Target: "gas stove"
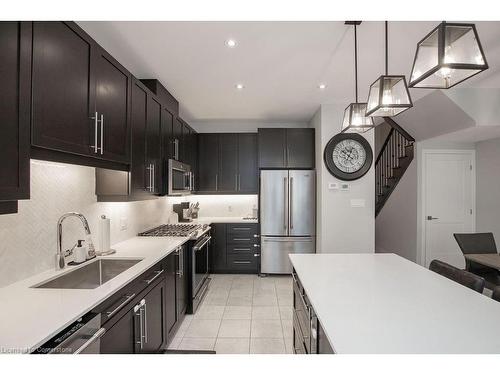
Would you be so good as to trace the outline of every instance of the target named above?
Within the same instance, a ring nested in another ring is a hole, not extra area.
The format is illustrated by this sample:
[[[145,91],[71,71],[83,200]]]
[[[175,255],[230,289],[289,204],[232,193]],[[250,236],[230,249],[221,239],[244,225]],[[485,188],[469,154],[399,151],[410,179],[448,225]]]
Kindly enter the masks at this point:
[[[174,237],[188,237],[196,239],[202,234],[208,230],[208,225],[194,224],[164,224],[146,231],[142,232],[138,234],[139,236],[160,237],[166,237],[170,236]]]

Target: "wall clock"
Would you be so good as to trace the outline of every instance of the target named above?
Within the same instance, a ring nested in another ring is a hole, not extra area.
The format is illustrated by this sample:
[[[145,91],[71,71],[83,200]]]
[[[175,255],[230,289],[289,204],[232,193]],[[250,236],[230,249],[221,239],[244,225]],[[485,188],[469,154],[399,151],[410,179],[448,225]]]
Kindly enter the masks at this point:
[[[329,172],[335,177],[341,180],[350,181],[358,179],[365,175],[370,169],[373,159],[373,155],[371,147],[367,140],[361,135],[354,133],[340,133],[331,138],[324,150],[324,162]]]

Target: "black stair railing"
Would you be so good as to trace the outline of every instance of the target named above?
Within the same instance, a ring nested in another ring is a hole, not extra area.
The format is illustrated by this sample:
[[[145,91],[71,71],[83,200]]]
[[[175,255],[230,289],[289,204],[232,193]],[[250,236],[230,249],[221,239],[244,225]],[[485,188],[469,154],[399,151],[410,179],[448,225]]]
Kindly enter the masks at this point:
[[[384,120],[392,127],[377,157],[375,164],[375,214],[378,215],[387,200],[397,185],[401,178],[413,159],[414,155],[414,144],[415,140],[391,118],[385,116]]]

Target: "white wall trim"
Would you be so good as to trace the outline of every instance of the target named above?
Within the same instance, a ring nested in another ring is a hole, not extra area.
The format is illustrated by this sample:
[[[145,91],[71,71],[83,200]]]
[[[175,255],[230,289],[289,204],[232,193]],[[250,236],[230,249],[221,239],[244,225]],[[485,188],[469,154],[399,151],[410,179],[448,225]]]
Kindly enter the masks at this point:
[[[434,154],[467,154],[471,156],[472,170],[471,176],[472,210],[472,230],[476,231],[476,154],[475,150],[451,149],[424,149],[422,152],[421,175],[421,180],[419,188],[421,192],[420,212],[421,240],[420,246],[417,246],[417,252],[416,257],[417,261],[420,265],[425,266],[426,252],[426,228],[425,205],[426,199],[425,195],[427,159],[427,155]]]

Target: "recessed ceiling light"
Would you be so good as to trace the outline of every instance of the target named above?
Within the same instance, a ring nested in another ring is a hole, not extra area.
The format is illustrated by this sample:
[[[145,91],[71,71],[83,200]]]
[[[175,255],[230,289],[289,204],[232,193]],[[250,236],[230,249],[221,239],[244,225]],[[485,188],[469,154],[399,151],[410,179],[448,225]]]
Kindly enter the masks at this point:
[[[226,43],[225,43],[227,47],[232,48],[236,47],[237,43],[234,39],[230,39],[226,40]]]
[[[318,85],[318,88],[321,90],[325,90],[327,86],[326,84],[322,83]]]
[[[236,89],[238,90],[242,90],[244,87],[244,85],[240,83],[239,83],[235,85]]]

